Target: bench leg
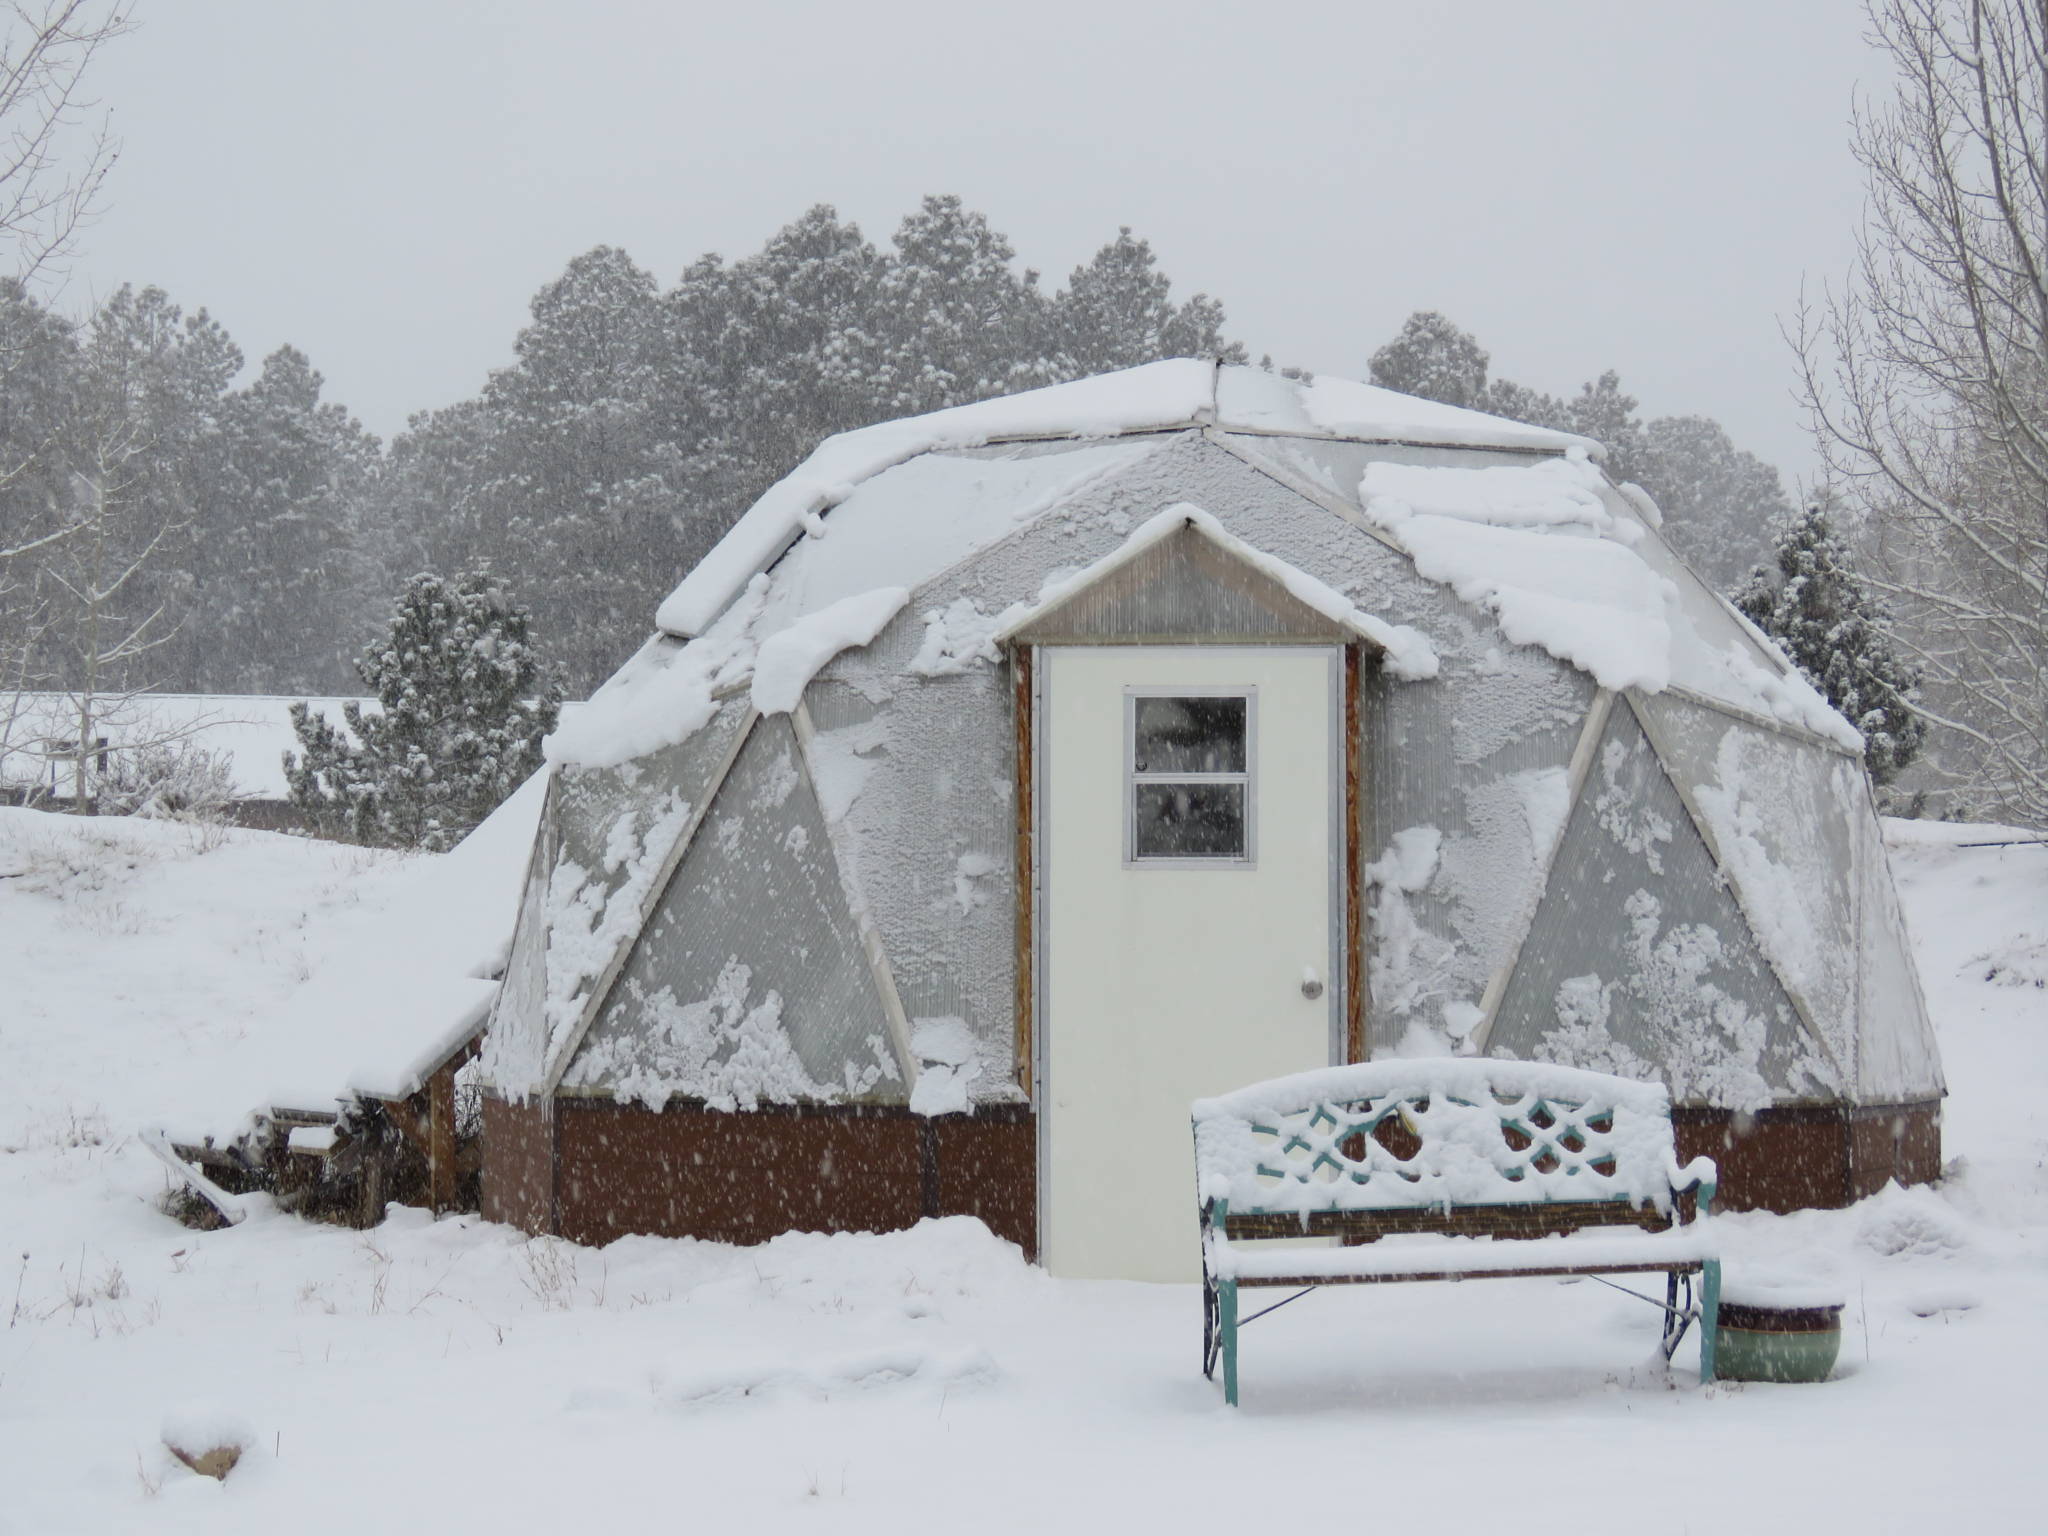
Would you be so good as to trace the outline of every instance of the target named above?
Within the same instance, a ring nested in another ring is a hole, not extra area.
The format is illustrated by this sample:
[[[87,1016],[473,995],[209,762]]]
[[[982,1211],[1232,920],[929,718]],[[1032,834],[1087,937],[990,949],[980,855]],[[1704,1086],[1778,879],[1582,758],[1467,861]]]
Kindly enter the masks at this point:
[[[1227,1405],[1236,1406],[1238,1402],[1238,1286],[1234,1278],[1218,1281],[1219,1327],[1224,1377],[1225,1400]]]
[[[1702,1271],[1700,1327],[1700,1376],[1703,1384],[1715,1380],[1719,1303],[1721,1284],[1721,1268],[1718,1259],[1709,1259],[1704,1262]]]
[[[1667,1277],[1667,1294],[1661,1353],[1667,1362],[1673,1358],[1693,1317],[1694,1285],[1690,1274],[1672,1270]],[[1684,1298],[1681,1303],[1681,1284]]]
[[[1218,1306],[1216,1281],[1208,1274],[1205,1266],[1203,1282],[1203,1332],[1202,1373],[1206,1379],[1213,1379],[1219,1346],[1218,1337]]]

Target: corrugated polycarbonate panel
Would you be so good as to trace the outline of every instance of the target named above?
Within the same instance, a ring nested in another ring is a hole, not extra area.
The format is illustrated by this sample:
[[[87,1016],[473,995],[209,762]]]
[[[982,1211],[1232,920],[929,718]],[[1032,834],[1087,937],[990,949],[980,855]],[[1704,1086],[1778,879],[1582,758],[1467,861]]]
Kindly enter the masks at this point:
[[[544,1013],[547,933],[545,896],[558,845],[554,830],[555,786],[551,783],[520,903],[504,978],[493,1005],[479,1066],[484,1080],[507,1094],[524,1094],[538,1087],[545,1072],[546,1022]]]
[[[1619,493],[1610,488],[1602,493],[1607,510],[1639,535],[1629,547],[1657,574],[1670,581],[1674,599],[1665,612],[1671,627],[1669,658],[1672,682],[1706,696],[1763,714],[1775,713],[1771,694],[1786,687],[1807,692],[1795,678],[1781,685],[1785,668],[1757,642],[1711,588],[1686,568],[1658,531],[1651,528]],[[1369,465],[1377,462],[1439,467],[1527,466],[1537,461],[1528,456],[1494,451],[1417,448],[1244,435],[1229,440],[1247,454],[1354,507],[1361,507],[1360,484]]]
[[[1860,929],[1860,1007],[1858,1097],[1867,1104],[1913,1102],[1940,1095],[1945,1090],[1938,1046],[1927,1013],[1877,816],[1868,814],[1859,821]]]
[[[1155,451],[1159,440],[1142,437],[1126,441],[1051,445],[1059,451],[1007,451],[959,455],[928,452],[869,479],[824,516],[821,537],[800,539],[773,568],[774,585],[758,632],[765,634],[841,599],[886,586],[916,587],[1014,531],[1020,521]]]
[[[1368,1034],[1373,1055],[1397,1054],[1408,1031],[1418,1024],[1440,1030],[1458,1022],[1456,1006],[1476,1007],[1530,916],[1569,807],[1569,764],[1595,693],[1589,679],[1538,651],[1515,649],[1450,659],[1436,683],[1416,688],[1376,682],[1366,690],[1364,790],[1372,812],[1365,856],[1382,861],[1400,835],[1433,828],[1440,838],[1436,865],[1420,889],[1403,890],[1394,878],[1376,882],[1365,892],[1370,999]]]
[[[1715,864],[1625,700],[1617,700],[1488,1038],[1491,1054],[1547,1061],[1667,1083],[1675,1101],[1753,1110],[1775,1102],[1835,1100],[1841,1085],[1832,1066],[1800,1021],[1715,868]]]
[[[1015,896],[1014,721],[1009,669],[980,660],[946,676],[924,677],[904,670],[921,638],[923,620],[914,618],[862,653],[843,655],[807,693],[819,795],[863,904],[876,927],[907,1019],[965,1019],[976,1043],[978,1068],[968,1083],[972,1097],[997,1100],[1015,1097]],[[870,704],[863,693],[887,689],[884,701]]]
[[[707,723],[683,741],[609,768],[561,768],[556,778],[554,825],[557,843],[546,900],[549,934],[545,996],[548,1065],[552,1070],[573,1041],[591,993],[615,957],[638,931],[640,914],[665,861],[699,813],[752,710],[745,694],[725,700]]]
[[[762,1102],[901,1100],[905,1089],[889,1040],[889,1025],[846,897],[823,819],[787,716],[762,718],[745,743],[562,1082],[567,1091],[603,1091],[660,1108],[672,1097],[701,1099],[718,1108],[750,1108]]]
[[[1755,726],[1667,694],[1641,700],[1639,705],[1667,756],[1666,767],[1698,808],[1759,942],[1791,992],[1804,1003],[1845,1074],[1856,1074],[1857,888],[1855,830],[1871,814],[1860,762],[1789,735]]]
[[[725,700],[706,724],[680,743],[664,747],[615,767],[594,768],[564,767],[557,776],[557,819],[561,842],[560,856],[596,873],[611,888],[625,877],[614,855],[622,821],[629,817],[643,823],[655,807],[672,794],[699,805],[719,768],[727,761],[734,740],[751,707],[743,693]]]
[[[1272,465],[1279,474],[1301,481],[1362,511],[1360,488],[1368,466],[1375,462],[1409,464],[1421,467],[1525,467],[1541,461],[1543,455],[1494,449],[1425,447],[1388,443],[1369,444],[1337,440],[1249,434],[1228,434],[1229,444],[1253,458]]]
[[[1602,497],[1611,512],[1641,528],[1644,534],[1632,548],[1656,572],[1671,582],[1678,598],[1672,613],[1671,680],[1674,684],[1753,711],[1762,708],[1756,678],[1758,672],[1775,679],[1785,670],[1751,635],[1710,586],[1687,567],[1658,532],[1649,528],[1620,494],[1610,491]]]

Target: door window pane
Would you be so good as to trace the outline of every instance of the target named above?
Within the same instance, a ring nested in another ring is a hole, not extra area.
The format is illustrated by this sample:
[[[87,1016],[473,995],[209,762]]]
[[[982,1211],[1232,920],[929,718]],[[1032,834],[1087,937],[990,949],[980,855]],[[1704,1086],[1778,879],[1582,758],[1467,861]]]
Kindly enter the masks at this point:
[[[1135,786],[1134,813],[1134,857],[1139,858],[1242,858],[1246,855],[1244,782],[1146,782]]]
[[[1245,697],[1174,697],[1140,696],[1135,701],[1133,769],[1138,774],[1240,774],[1246,771],[1246,729],[1247,701]]]

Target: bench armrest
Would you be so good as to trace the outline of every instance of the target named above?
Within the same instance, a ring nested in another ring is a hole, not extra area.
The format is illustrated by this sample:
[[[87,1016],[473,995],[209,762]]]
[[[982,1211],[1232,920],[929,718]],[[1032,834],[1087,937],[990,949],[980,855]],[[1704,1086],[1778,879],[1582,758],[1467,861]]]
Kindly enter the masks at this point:
[[[1718,1186],[1718,1168],[1713,1159],[1705,1156],[1697,1156],[1681,1167],[1673,1157],[1670,1170],[1671,1184],[1674,1193],[1697,1188],[1695,1219],[1701,1219],[1711,1214],[1711,1208],[1715,1200]]]

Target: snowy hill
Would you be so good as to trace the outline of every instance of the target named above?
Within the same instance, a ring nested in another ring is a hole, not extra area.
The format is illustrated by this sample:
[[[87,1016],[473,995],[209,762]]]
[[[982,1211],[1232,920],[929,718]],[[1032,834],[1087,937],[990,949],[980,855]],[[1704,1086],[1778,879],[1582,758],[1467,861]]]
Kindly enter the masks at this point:
[[[1435,1530],[1583,1531],[1596,1508],[1620,1528],[2031,1530],[2048,1489],[2030,1407],[2048,1341],[2048,845],[1999,846],[1995,829],[1890,823],[1887,832],[1952,1084],[1945,1139],[1955,1173],[1939,1190],[1889,1191],[1851,1211],[1727,1219],[1730,1261],[1826,1280],[1848,1299],[1842,1365],[1824,1387],[1697,1386],[1688,1345],[1668,1378],[1652,1364],[1656,1311],[1594,1283],[1376,1287],[1309,1297],[1248,1332],[1245,1408],[1231,1414],[1197,1372],[1198,1302],[1193,1288],[1051,1281],[967,1219],[888,1236],[787,1236],[756,1250],[639,1238],[588,1250],[476,1221],[403,1211],[366,1234],[261,1213],[235,1229],[199,1235],[157,1212],[165,1174],[132,1138],[216,1081],[225,1062],[409,898],[421,861],[283,837],[0,811],[0,1401],[0,1532],[350,1532],[387,1519],[447,1531],[657,1528],[707,1517],[757,1531],[926,1529],[967,1520],[995,1530],[1248,1527],[1273,1518],[1274,1482],[1300,1466],[1355,1469],[1375,1524]],[[246,1464],[220,1486],[175,1467],[158,1440],[164,1418],[192,1398],[213,1398],[256,1431]]]

